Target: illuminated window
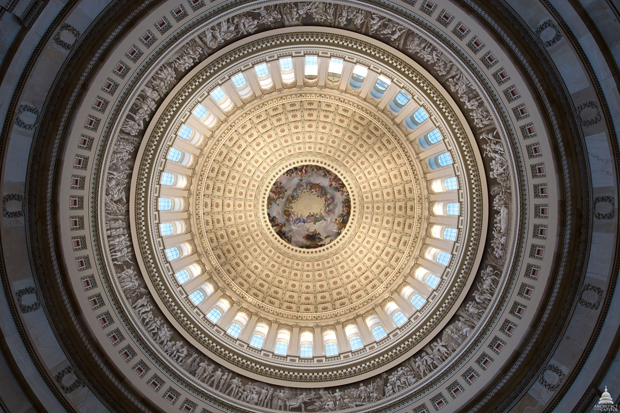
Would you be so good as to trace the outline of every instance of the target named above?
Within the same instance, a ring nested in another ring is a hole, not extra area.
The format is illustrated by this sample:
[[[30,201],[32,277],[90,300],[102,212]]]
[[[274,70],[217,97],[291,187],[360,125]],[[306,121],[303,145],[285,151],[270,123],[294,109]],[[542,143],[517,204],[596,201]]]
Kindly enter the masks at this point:
[[[231,79],[236,88],[242,88],[247,83],[245,78],[243,74],[241,73],[237,73],[239,74],[234,75]]]
[[[192,134],[192,129],[185,125],[182,125],[178,132],[178,135],[182,138],[187,140],[188,138],[189,140]]]
[[[451,164],[452,164],[452,159],[449,153],[446,152],[438,156],[438,161],[441,166],[447,166]]]
[[[357,336],[352,338],[349,341],[352,352],[353,351],[357,350],[363,347],[363,344],[360,337]]]
[[[207,114],[208,111],[207,110],[203,105],[199,104],[193,109],[192,114],[200,119],[204,118]]]
[[[262,336],[258,335],[254,335],[251,340],[250,342],[250,346],[260,349],[261,349],[264,341],[264,339]]]
[[[191,294],[189,296],[190,300],[195,304],[193,305],[197,305],[204,300],[204,295],[200,290],[196,290]]]
[[[332,342],[325,345],[325,350],[326,356],[334,356],[338,354],[337,344]]]
[[[451,257],[452,256],[448,253],[442,251],[438,253],[436,260],[438,263],[443,265],[446,266],[449,264]]]
[[[406,323],[407,321],[407,319],[405,315],[401,312],[397,312],[392,317],[394,321],[399,327]]]
[[[266,63],[262,63],[260,64],[255,66],[255,70],[258,77],[261,77],[269,75],[269,71],[268,67]]]
[[[218,310],[214,308],[207,314],[207,318],[214,324],[218,322],[221,317],[221,312]]]
[[[220,102],[226,98],[226,96],[223,90],[218,85],[211,93],[211,95],[216,102]]]
[[[353,90],[357,90],[361,89],[365,79],[368,72],[368,68],[360,65],[356,65],[353,70],[353,73],[350,80],[349,85]]]
[[[162,223],[164,224],[160,224],[160,230],[161,236],[165,236],[172,235],[174,231],[173,226],[171,223]]]
[[[179,162],[179,161],[182,157],[183,153],[179,150],[175,148],[171,148],[168,153],[167,158],[167,159],[172,161],[175,162]]]
[[[374,337],[377,341],[387,336],[387,335],[383,327],[381,326],[376,326],[372,331],[372,333]]]
[[[435,289],[439,284],[441,280],[440,278],[433,274],[429,274],[426,278],[425,282],[430,288]]]
[[[382,75],[380,75],[374,85],[370,92],[371,97],[377,100],[381,98],[389,86],[391,82],[392,81],[388,78]]]
[[[172,261],[179,258],[180,257],[180,253],[178,248],[176,247],[172,247],[165,250],[165,254],[168,260],[171,261]]]
[[[411,301],[412,305],[418,310],[422,308],[422,306],[426,303],[426,299],[424,299],[421,295],[417,294],[416,294],[412,297]]]
[[[307,344],[303,345],[302,344],[300,351],[300,356],[304,358],[311,358],[313,357],[312,352],[312,346]]]
[[[158,201],[158,209],[161,210],[170,210],[172,206],[172,201],[168,198],[159,198]]]
[[[394,113],[399,113],[406,104],[411,100],[411,96],[405,91],[401,90],[389,105],[389,109]]]
[[[453,228],[447,228],[444,230],[443,237],[444,239],[452,241],[455,241],[457,236],[457,230]]]
[[[444,185],[446,189],[447,190],[454,190],[458,189],[458,185],[457,180],[455,177],[450,177],[452,178],[448,178],[444,181]]]
[[[433,130],[427,134],[427,138],[429,142],[433,144],[439,142],[441,139],[442,141],[442,136],[438,130],[439,129],[435,129]]]
[[[429,118],[429,116],[426,111],[422,108],[419,108],[413,115],[414,120],[419,124],[420,124]]]
[[[239,324],[234,323],[234,324],[231,325],[227,331],[227,335],[228,334],[233,337],[238,338],[239,334],[240,335],[242,328]]]
[[[286,58],[281,58],[279,61],[281,70],[286,71],[291,70],[293,69],[293,65],[292,58],[290,57],[284,57]]]
[[[331,58],[330,61],[328,68],[328,73],[340,75],[342,73],[343,69],[343,60],[338,58]]]
[[[189,273],[187,270],[183,270],[181,271],[176,273],[175,276],[179,284],[182,284],[186,282],[191,278]]]
[[[459,215],[460,211],[460,207],[459,203],[448,203],[446,207],[446,211],[448,215]],[[454,177],[455,181],[457,180]]]
[[[288,344],[280,341],[281,342],[277,342],[275,348],[274,353],[280,355],[286,355],[288,350]]]
[[[163,185],[169,186],[173,185],[174,181],[174,177],[175,178],[173,174],[165,172],[163,172],[161,176],[161,181],[159,182]]]
[[[318,74],[318,56],[314,55],[307,55],[309,56],[305,56],[305,65],[304,70],[305,76],[317,76]]]

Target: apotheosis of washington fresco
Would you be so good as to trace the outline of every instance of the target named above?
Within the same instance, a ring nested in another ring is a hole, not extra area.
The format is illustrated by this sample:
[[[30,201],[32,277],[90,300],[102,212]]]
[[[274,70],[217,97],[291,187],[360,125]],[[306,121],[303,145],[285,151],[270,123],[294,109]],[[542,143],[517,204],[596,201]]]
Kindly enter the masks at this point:
[[[280,176],[274,183],[270,191],[267,203],[267,212],[272,228],[280,238],[295,247],[307,249],[323,247],[334,241],[345,228],[349,220],[351,208],[349,193],[343,181],[333,172],[317,165],[301,165],[290,169]]]

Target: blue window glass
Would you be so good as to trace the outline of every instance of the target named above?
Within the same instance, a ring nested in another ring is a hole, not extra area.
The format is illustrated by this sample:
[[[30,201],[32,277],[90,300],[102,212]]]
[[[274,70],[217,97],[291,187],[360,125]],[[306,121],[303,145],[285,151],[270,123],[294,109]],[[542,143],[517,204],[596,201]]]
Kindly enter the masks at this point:
[[[438,130],[436,129],[433,130],[427,134],[427,139],[429,143],[433,144],[439,142],[441,139],[442,141],[442,136]]]
[[[383,92],[388,88],[389,84],[381,79],[378,79],[375,84],[375,89],[376,87],[379,91]]]
[[[261,349],[264,341],[264,339],[262,336],[258,335],[254,335],[251,340],[250,342],[250,346],[260,349]]]
[[[448,190],[455,190],[458,188],[457,179],[454,177],[450,178],[448,178],[444,181],[444,185],[447,191]]]
[[[208,111],[207,110],[203,105],[199,104],[194,108],[192,114],[200,119],[204,118],[207,114]]]
[[[233,337],[238,338],[239,334],[240,335],[242,328],[239,324],[235,323],[233,323],[229,328],[226,333]]]
[[[460,205],[457,203],[448,203],[446,207],[446,211],[448,215],[459,215],[460,211]]]
[[[173,161],[173,162],[177,162],[182,158],[182,154],[184,154],[179,150],[175,148],[171,148],[168,153],[167,158],[167,159]]]
[[[443,237],[447,240],[454,241],[456,240],[457,234],[457,230],[453,228],[446,228],[444,231]]]
[[[170,199],[168,198],[159,198],[158,201],[158,209],[161,210],[170,210],[172,206],[172,203]]]
[[[302,345],[300,349],[300,356],[306,358],[311,358],[313,357],[312,353],[312,346],[307,344],[303,345]]]
[[[338,354],[337,344],[335,343],[329,343],[325,345],[325,350],[326,356],[333,356]]]
[[[414,120],[419,124],[425,121],[429,116],[423,108],[420,108],[413,114]]]
[[[397,326],[401,326],[407,322],[407,319],[405,315],[401,312],[398,312],[393,315],[393,319]]]
[[[343,60],[338,58],[331,58],[330,61],[328,69],[329,74],[330,73],[341,74],[343,69]]]
[[[268,75],[269,73],[269,69],[266,63],[262,63],[260,64],[255,66],[255,70],[258,77],[263,77]]]
[[[165,224],[160,224],[160,230],[161,236],[165,236],[172,235],[174,231],[173,230],[173,225],[170,223],[163,223]]]
[[[211,95],[216,102],[219,102],[223,100],[226,96],[223,90],[218,85],[211,93]]]
[[[408,93],[403,90],[401,90],[395,99],[396,101],[401,107],[407,104],[411,98],[411,97]]]
[[[172,248],[168,248],[165,250],[165,254],[168,260],[171,261],[172,261],[179,258],[180,257],[180,253],[178,248],[176,247],[170,247]]]
[[[164,172],[163,172],[161,176],[161,181],[159,182],[163,185],[171,186],[174,182],[174,175],[170,173]]]
[[[218,310],[214,308],[207,314],[207,318],[214,324],[218,322],[218,321],[221,317],[221,312]]]
[[[436,260],[438,263],[443,265],[446,266],[449,264],[451,257],[452,256],[448,253],[442,251],[437,255],[437,259]]]
[[[231,80],[232,80],[233,84],[238,88],[242,87],[246,84],[246,80],[243,74],[241,73],[237,73],[239,74],[234,75]]]
[[[186,139],[190,139],[192,134],[192,129],[190,128],[186,125],[182,125],[178,132],[178,134],[181,138]]]
[[[293,64],[292,59],[291,57],[285,57],[287,58],[282,58],[279,60],[280,64],[281,70],[285,71],[290,70],[293,68]]]
[[[372,331],[373,337],[374,335],[375,340],[379,340],[387,336],[387,335],[383,327],[381,326],[376,326]]]
[[[190,300],[195,304],[193,305],[197,305],[204,300],[204,295],[200,290],[196,290],[191,294],[189,296]]]
[[[186,282],[191,278],[189,273],[187,270],[183,270],[181,271],[176,273],[175,276],[179,284],[182,284]]]
[[[275,348],[274,353],[280,355],[286,355],[288,350],[288,344],[280,341],[281,342],[277,342]]]
[[[416,294],[412,297],[411,301],[412,305],[417,309],[421,309],[423,305],[424,305],[426,301],[421,295],[417,294]]]
[[[438,161],[441,166],[447,166],[451,164],[452,164],[452,159],[449,153],[446,152],[438,156]]]
[[[425,282],[430,288],[435,289],[439,284],[441,279],[435,275],[433,274],[429,274],[426,278]]]
[[[361,338],[356,336],[356,337],[351,338],[349,341],[352,352],[353,351],[357,350],[363,347],[363,342],[362,344]]]

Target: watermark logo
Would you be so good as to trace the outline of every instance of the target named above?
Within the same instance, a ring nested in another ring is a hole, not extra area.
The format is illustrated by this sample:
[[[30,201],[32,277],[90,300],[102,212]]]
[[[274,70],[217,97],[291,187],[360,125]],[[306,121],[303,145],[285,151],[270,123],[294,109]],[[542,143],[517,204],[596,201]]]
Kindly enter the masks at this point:
[[[608,391],[606,386],[604,391],[601,396],[598,402],[594,407],[594,410],[598,411],[609,412],[618,412],[618,405],[614,403],[613,399]]]

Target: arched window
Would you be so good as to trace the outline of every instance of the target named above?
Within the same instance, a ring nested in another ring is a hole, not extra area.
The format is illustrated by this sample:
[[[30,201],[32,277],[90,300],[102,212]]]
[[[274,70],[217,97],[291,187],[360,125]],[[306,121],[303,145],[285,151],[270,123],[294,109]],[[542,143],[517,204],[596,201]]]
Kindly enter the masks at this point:
[[[430,288],[435,289],[436,289],[439,284],[441,280],[440,278],[433,274],[428,274],[426,277],[425,282]]]
[[[391,83],[390,79],[382,75],[380,75],[374,85],[369,94],[373,99],[377,100],[381,99],[381,98]]]
[[[458,183],[456,177],[453,177],[445,179],[444,184],[445,189],[448,190],[454,190],[458,189]]]
[[[222,88],[218,86],[218,87],[215,88],[211,93],[212,98],[217,102],[219,102],[225,99],[226,97],[226,95]]]
[[[290,340],[290,332],[286,330],[278,330],[276,338],[276,343],[274,353],[280,355],[285,356],[288,351],[288,347]]]
[[[295,81],[295,75],[293,67],[293,62],[291,57],[285,57],[279,59],[280,67],[281,74],[283,83],[289,84]]]
[[[345,333],[349,342],[352,351],[358,350],[363,347],[363,343],[361,339],[358,327],[352,324],[345,327]]]
[[[175,175],[167,172],[163,172],[161,175],[161,179],[160,182],[162,185],[171,186],[174,184],[175,180]]]
[[[326,356],[334,356],[338,354],[337,341],[335,332],[330,330],[323,333],[323,340],[325,347],[325,352]]]
[[[416,294],[411,298],[411,302],[414,307],[419,310],[426,303],[426,299],[420,295],[419,294]]]
[[[460,211],[460,207],[459,203],[448,203],[446,207],[446,211],[448,215],[459,215]]]
[[[407,322],[407,318],[401,311],[394,313],[394,315],[392,317],[397,326],[401,326]]]
[[[193,132],[191,128],[190,128],[186,125],[182,125],[177,134],[182,138],[188,140],[191,138]]]
[[[392,101],[389,105],[389,109],[394,113],[399,113],[406,104],[411,100],[411,96],[404,90],[401,90]]]
[[[418,141],[419,146],[424,149],[428,148],[429,147],[442,140],[443,138],[441,134],[438,130],[439,129],[434,129],[421,137]]]
[[[353,351],[357,350],[363,347],[363,344],[361,338],[358,336],[354,337],[352,337],[349,341],[351,348],[352,352]]]
[[[240,335],[242,328],[239,324],[235,323],[234,323],[228,328],[227,333],[228,334],[233,337],[238,338],[239,334]]]
[[[200,304],[204,299],[205,298],[203,293],[199,290],[197,290],[195,291],[189,295],[190,300],[196,305]]]
[[[188,281],[191,277],[190,278],[190,274],[187,270],[183,270],[176,273],[175,276],[179,284],[182,284]]]
[[[343,69],[343,59],[335,58],[331,58],[330,61],[328,68],[328,76],[332,75],[333,77],[334,75],[339,77],[342,73]]]
[[[306,55],[305,58],[304,75],[309,78],[315,78],[318,74],[318,56],[314,55]]]
[[[386,337],[387,335],[383,327],[382,326],[378,326],[374,328],[373,327],[372,333],[376,341],[377,340],[378,341]]]
[[[443,153],[432,157],[427,160],[427,164],[430,170],[434,170],[451,165],[452,163],[452,159],[448,151]]]
[[[168,151],[167,159],[174,162],[179,162],[183,156],[183,153],[179,150],[175,148],[170,148],[169,153]]]
[[[175,247],[170,247],[165,250],[165,254],[169,262],[179,258],[180,257],[180,253],[179,248]]]
[[[304,358],[313,358],[313,348],[312,350],[313,342],[313,333],[306,331],[300,334],[300,345],[301,343],[300,351],[300,356]]]
[[[219,320],[220,319],[222,314],[221,313],[218,309],[214,308],[207,314],[207,319],[209,319],[212,323],[216,324]]]
[[[422,123],[429,118],[427,113],[423,108],[419,108],[418,110],[408,117],[405,121],[405,125],[407,129],[412,130],[414,129]]]
[[[229,111],[234,105],[230,98],[226,94],[222,88],[219,86],[212,91],[211,91],[210,95],[212,98],[223,111]]]
[[[194,109],[192,112],[193,115],[200,119],[202,119],[206,116],[208,112],[206,108],[203,105],[199,104],[194,108]]]
[[[160,232],[161,236],[168,236],[173,234],[174,233],[174,229],[172,224],[170,223],[162,223],[164,224],[160,224]]]
[[[254,67],[256,74],[258,78],[259,84],[262,89],[270,89],[273,84],[273,82],[270,74],[268,65],[265,63],[260,63]]]
[[[275,348],[274,353],[280,355],[284,356],[287,354],[288,348],[288,344],[284,342],[280,341],[281,342],[277,342]]]
[[[363,84],[368,72],[368,68],[359,64],[354,67],[349,84],[352,90],[360,90]]]
[[[239,73],[234,75],[231,79],[239,94],[243,98],[249,97],[253,93],[251,88],[247,82],[243,73]]]
[[[170,210],[172,207],[172,203],[171,199],[167,198],[159,198],[158,201],[158,209],[164,211]]]
[[[250,342],[250,346],[254,347],[258,349],[261,349],[263,345],[265,339],[269,328],[266,324],[262,323],[258,323],[255,328],[254,334]]]
[[[441,251],[437,256],[436,260],[438,263],[443,265],[446,266],[449,264],[451,258],[451,254]]]
[[[454,241],[456,240],[457,234],[457,230],[454,228],[445,228],[444,232],[443,233],[443,238],[447,240]]]

